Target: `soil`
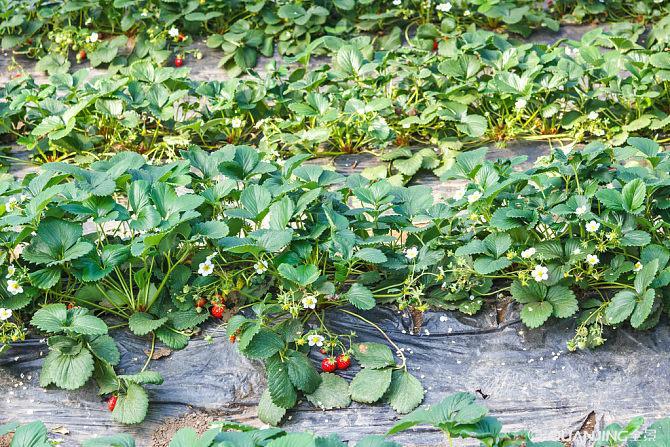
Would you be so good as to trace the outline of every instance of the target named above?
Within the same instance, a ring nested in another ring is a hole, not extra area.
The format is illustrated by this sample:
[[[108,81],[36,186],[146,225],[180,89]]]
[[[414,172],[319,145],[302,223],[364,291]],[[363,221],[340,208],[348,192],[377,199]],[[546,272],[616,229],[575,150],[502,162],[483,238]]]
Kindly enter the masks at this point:
[[[154,431],[151,441],[151,447],[168,447],[171,439],[177,431],[183,428],[191,427],[200,435],[209,429],[212,423],[224,420],[230,417],[226,413],[202,412],[198,411],[175,418],[167,419]],[[236,422],[245,423],[250,425],[259,426],[256,416],[256,409],[252,408],[235,417]],[[4,447],[4,445],[0,443],[0,447]]]
[[[13,437],[13,433],[8,434],[3,436],[0,436],[0,447],[10,447],[11,442]]]

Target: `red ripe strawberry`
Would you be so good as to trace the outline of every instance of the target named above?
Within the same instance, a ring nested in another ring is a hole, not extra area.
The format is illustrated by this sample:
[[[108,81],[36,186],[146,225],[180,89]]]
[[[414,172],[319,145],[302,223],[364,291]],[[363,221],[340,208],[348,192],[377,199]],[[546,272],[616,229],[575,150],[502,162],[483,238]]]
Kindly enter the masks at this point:
[[[185,40],[186,38],[186,36],[185,35],[180,33],[177,38],[178,41],[181,42]]]
[[[217,305],[216,304],[211,307],[210,312],[212,316],[218,319],[222,318],[225,310],[225,306]]]
[[[204,307],[207,303],[207,301],[204,297],[200,297],[196,302],[196,308],[200,308]]]
[[[324,372],[333,372],[337,369],[337,365],[336,361],[332,357],[328,357],[328,358],[323,359],[321,363],[321,367]]]
[[[81,50],[78,55],[80,60],[85,60],[87,56],[86,51],[82,50]]]
[[[118,397],[115,395],[110,396],[107,401],[107,406],[109,411],[113,411],[114,410],[117,403]]]
[[[68,303],[66,307],[67,307],[68,310],[73,309],[75,307],[73,303]]]
[[[182,57],[176,57],[174,61],[174,66],[178,68],[182,66],[184,61]]]
[[[433,51],[437,51],[438,49],[438,40],[436,39],[434,39],[433,46]]]
[[[321,347],[320,352],[323,356],[324,355],[327,353],[326,349],[322,348]]]
[[[351,359],[349,355],[347,354],[341,354],[337,356],[336,360],[337,368],[343,370],[344,370],[348,369],[351,365]]]
[[[231,335],[229,338],[229,339],[231,343],[235,343],[236,341],[236,337],[235,335]]]

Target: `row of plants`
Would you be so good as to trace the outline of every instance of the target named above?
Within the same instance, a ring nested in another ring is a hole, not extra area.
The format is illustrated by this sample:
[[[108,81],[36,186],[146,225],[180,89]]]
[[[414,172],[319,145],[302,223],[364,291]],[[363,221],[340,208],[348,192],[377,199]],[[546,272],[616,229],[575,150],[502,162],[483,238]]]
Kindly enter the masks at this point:
[[[188,54],[198,60],[203,54],[191,45],[194,39],[206,37],[208,47],[221,49],[224,55],[219,64],[234,74],[255,66],[260,55],[270,57],[276,52],[283,56],[301,54],[316,39],[325,35],[346,38],[363,33],[379,36],[383,44],[399,44],[403,36],[432,34],[452,35],[471,25],[516,33],[526,36],[536,29],[558,30],[559,21],[579,23],[595,19],[615,21],[630,20],[645,22],[657,20],[667,12],[667,1],[639,0],[631,3],[618,0],[550,0],[546,3],[532,0],[394,0],[346,0],[272,1],[258,0],[212,1],[178,0],[147,2],[135,0],[67,3],[63,1],[23,0],[5,0],[0,15],[0,30],[2,49],[43,59],[40,63],[70,65],[70,56],[81,62],[87,60],[94,66],[102,64],[122,65],[147,57],[161,64],[171,58],[181,64]]]
[[[41,383],[71,390],[95,379],[118,421],[132,423],[143,420],[149,400],[141,385],[160,383],[161,377],[144,367],[138,374],[122,375],[113,372],[120,356],[108,330],[122,328],[181,350],[209,315],[219,320],[228,308],[234,315],[227,322],[228,336],[243,355],[266,364],[268,388],[259,406],[260,419],[276,425],[302,396],[319,408],[345,408],[352,402],[388,402],[400,414],[413,410],[423,400],[424,388],[408,370],[403,351],[382,331],[390,346],[356,340],[354,333],[335,333],[328,325],[328,312],[338,310],[380,329],[363,314],[379,304],[392,304],[416,314],[433,307],[471,314],[508,296],[519,304],[521,321],[533,329],[554,318],[577,318],[577,331],[568,344],[570,350],[600,346],[613,328],[628,324],[637,329],[653,328],[670,306],[670,244],[666,236],[670,223],[670,156],[653,140],[632,137],[618,147],[595,142],[578,151],[556,150],[526,172],[514,169],[524,159],[486,160],[486,148],[460,153],[442,178],[464,180],[468,185],[452,198],[434,200],[429,186],[398,186],[386,179],[370,180],[358,175],[346,176],[305,162],[307,155],[297,155],[278,164],[251,147],[230,145],[210,153],[192,145],[176,162],[151,164],[138,153],[124,152],[84,168],[61,162],[49,163],[19,182],[7,174],[0,177],[0,277],[4,278],[0,292],[3,345],[23,338],[28,324],[48,336],[49,352],[40,377]],[[358,371],[350,383],[333,372],[349,368],[353,357]],[[313,364],[321,360],[321,375]]]
[[[122,150],[135,150],[153,159],[173,159],[192,141],[209,150],[227,143],[252,145],[277,159],[300,153],[327,155],[365,151],[383,151],[381,159],[387,163],[366,173],[372,177],[393,177],[398,184],[425,168],[441,174],[457,151],[487,143],[523,139],[573,142],[598,137],[620,145],[631,135],[646,136],[665,141],[668,125],[670,56],[666,51],[646,50],[634,43],[635,37],[624,39],[597,29],[568,46],[516,43],[493,33],[479,30],[465,33],[460,38],[441,41],[437,50],[403,49],[375,53],[370,37],[350,40],[321,39],[309,48],[323,46],[334,52],[331,63],[318,68],[308,68],[311,50],[300,55],[298,68],[279,65],[264,77],[201,82],[191,80],[187,70],[156,66],[147,61],[136,62],[119,74],[90,77],[87,70],[54,73],[46,84],[38,84],[28,75],[9,81],[0,91],[0,133],[31,150],[39,161],[54,161],[74,157],[81,164]],[[602,53],[600,45],[614,48]]]
[[[503,432],[502,424],[497,418],[488,415],[488,409],[476,401],[476,397],[469,393],[462,392],[450,395],[431,407],[419,409],[403,418],[385,436],[377,435],[366,436],[356,442],[344,443],[338,435],[320,436],[304,432],[286,432],[278,428],[258,429],[247,425],[230,422],[214,422],[211,428],[200,435],[192,428],[184,428],[177,431],[170,441],[169,447],[347,447],[403,447],[397,442],[391,440],[387,437],[408,430],[417,425],[430,426],[443,432],[450,445],[453,439],[464,439],[484,447],[563,447],[565,443],[554,441],[533,441],[529,431]],[[592,447],[655,447],[670,443],[670,418],[657,420],[644,429],[644,418],[638,417],[624,425],[612,423],[599,432],[575,435],[585,436]],[[13,432],[13,437],[10,447],[43,447],[55,445],[56,441],[50,441],[47,428],[42,422],[37,421],[27,424],[10,423],[0,427],[0,436]],[[124,434],[98,437],[83,442],[81,447],[135,447],[135,441],[132,436]]]

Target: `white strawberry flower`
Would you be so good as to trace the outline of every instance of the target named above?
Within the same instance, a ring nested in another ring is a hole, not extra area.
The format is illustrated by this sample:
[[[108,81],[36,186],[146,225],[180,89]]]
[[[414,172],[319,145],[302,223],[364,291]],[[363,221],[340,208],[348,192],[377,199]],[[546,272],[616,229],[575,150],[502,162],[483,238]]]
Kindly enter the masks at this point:
[[[587,211],[587,210],[586,206],[580,206],[576,208],[575,213],[576,215],[580,216],[586,213]]]
[[[588,119],[592,120],[596,120],[597,119],[599,115],[597,111],[593,111],[588,114]]]
[[[536,249],[532,247],[531,248],[521,251],[521,257],[525,259],[529,259],[530,258],[536,253]]]
[[[4,321],[9,319],[12,315],[12,310],[4,308],[0,308],[0,321]]]
[[[525,108],[527,104],[527,100],[523,98],[519,98],[515,103],[515,107],[517,110],[521,110]]]
[[[8,280],[7,283],[7,290],[10,294],[15,295],[22,293],[23,293],[23,289],[21,285],[17,281],[13,280]]]
[[[169,29],[168,33],[171,37],[176,38],[179,36],[179,29],[173,26]]]
[[[6,279],[10,278],[16,273],[16,269],[15,266],[10,264],[7,268],[7,273],[5,277]]]
[[[482,197],[482,193],[478,191],[475,191],[469,195],[468,198],[467,197],[469,203],[473,203],[477,201]]]
[[[322,347],[325,339],[324,337],[318,334],[311,334],[307,336],[307,338],[309,346],[313,346]]]
[[[268,262],[265,260],[261,260],[253,265],[254,268],[257,274],[261,274],[265,273],[268,269]]]
[[[541,282],[547,280],[548,280],[548,268],[540,265],[535,266],[535,267],[531,273],[531,275],[536,282]]]
[[[206,260],[206,261],[199,264],[199,266],[198,273],[202,276],[208,276],[213,273],[214,268],[214,264],[210,260]]]
[[[315,296],[309,295],[302,298],[301,302],[302,304],[305,309],[315,309],[317,303],[317,299]]]
[[[402,0],[393,0],[393,5],[396,6],[400,6],[402,4]]]
[[[436,4],[436,9],[441,12],[445,13],[449,12],[452,8],[452,4],[449,2],[444,2],[446,3],[441,3],[437,5]]]
[[[412,247],[405,250],[405,256],[408,260],[412,260],[416,258],[417,257],[419,252],[417,248],[418,247]]]
[[[92,32],[90,36],[88,36],[86,40],[91,43],[94,43],[98,41],[99,39],[99,34],[96,32]]]
[[[18,208],[18,202],[16,198],[11,196],[5,204],[5,209],[8,213],[13,211]]]
[[[600,262],[599,258],[595,255],[591,254],[589,254],[586,256],[586,260],[589,265],[594,266]]]
[[[600,224],[597,222],[593,220],[592,220],[586,224],[586,231],[592,233],[593,233],[597,232],[600,227]]]
[[[231,119],[231,126],[234,128],[240,128],[243,126],[243,122],[240,118],[236,117]]]
[[[633,271],[635,272],[639,272],[643,267],[643,264],[639,261],[635,263]]]

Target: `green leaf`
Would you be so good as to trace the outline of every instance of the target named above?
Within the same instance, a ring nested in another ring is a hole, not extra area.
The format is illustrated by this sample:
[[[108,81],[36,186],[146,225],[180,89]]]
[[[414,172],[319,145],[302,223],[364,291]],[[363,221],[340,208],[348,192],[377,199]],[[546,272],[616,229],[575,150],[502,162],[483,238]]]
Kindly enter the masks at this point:
[[[371,342],[365,342],[363,343],[355,344],[353,347],[355,359],[365,368],[378,369],[396,365],[393,354],[390,348],[384,344]]]
[[[628,318],[632,313],[636,304],[636,294],[630,290],[622,290],[615,295],[610,303],[605,310],[605,314],[610,324],[617,324],[622,322]]]
[[[310,403],[317,407],[325,410],[345,408],[349,406],[351,402],[350,390],[348,382],[343,378],[337,375],[330,373],[321,373],[321,383],[314,392],[305,396]]]
[[[536,302],[525,304],[521,312],[520,317],[524,324],[530,328],[536,328],[545,323],[548,318],[552,315],[553,309],[552,305],[549,302],[544,301],[540,302]]]
[[[40,385],[45,387],[52,383],[61,388],[69,390],[73,390],[82,387],[92,375],[94,368],[94,360],[90,351],[86,349],[81,349],[77,354],[73,355],[64,354],[56,350],[52,350],[44,361],[40,377]]]
[[[120,433],[109,436],[106,436],[89,439],[82,442],[82,447],[135,447],[135,442],[132,436],[124,433]]]
[[[492,234],[486,237],[483,241],[484,245],[489,253],[496,258],[499,258],[505,254],[511,245],[511,238],[508,234],[504,233],[499,233],[497,234]]]
[[[135,312],[129,319],[129,329],[136,335],[143,336],[154,331],[163,325],[169,319],[165,317],[157,319],[152,315],[142,312]]]
[[[644,265],[642,269],[637,273],[634,281],[634,285],[636,292],[641,296],[649,286],[650,286],[654,279],[658,270],[659,263],[657,258]]]
[[[420,381],[408,372],[404,370],[393,371],[391,384],[388,391],[388,399],[391,406],[397,413],[405,414],[415,409],[422,401],[424,397],[425,391]]]
[[[114,339],[108,335],[98,335],[89,339],[88,343],[89,347],[95,356],[104,360],[111,365],[117,365],[120,360],[120,353]]]
[[[282,338],[271,330],[264,328],[260,328],[253,336],[249,342],[243,349],[240,347],[245,355],[251,358],[262,359],[271,357],[285,347],[285,344]]]
[[[315,447],[315,442],[314,435],[307,433],[289,433],[284,436],[274,439],[267,444],[267,447]]]
[[[625,211],[635,214],[638,214],[642,212],[644,208],[644,204],[646,196],[646,186],[643,180],[638,178],[628,183],[623,187],[622,191],[623,207]]]
[[[381,399],[388,389],[390,385],[392,377],[392,371],[390,368],[378,369],[372,369],[366,368],[357,373],[350,384],[351,399],[356,402],[369,403],[374,403]]]
[[[146,392],[140,385],[133,383],[129,383],[127,388],[126,393],[118,395],[118,399],[115,407],[112,413],[113,420],[125,424],[137,424],[142,422],[145,418],[148,410],[149,402],[148,396]]]
[[[37,311],[36,311],[31,320],[31,324],[44,332],[54,333],[58,333],[63,330],[63,326],[67,319],[67,310],[64,304],[59,303],[57,304],[52,304],[45,306]]]
[[[650,234],[644,231],[638,230],[632,230],[624,233],[621,238],[620,243],[623,246],[646,246],[651,242],[651,238]]]
[[[449,396],[427,410],[420,408],[405,416],[393,427],[389,430],[388,435],[395,434],[420,424],[429,424],[438,427],[440,426],[451,427],[464,424],[470,425],[475,424],[482,420],[488,412],[487,408],[476,403],[476,397],[471,393],[460,392]]]
[[[48,438],[48,432],[46,426],[40,421],[34,421],[20,426],[16,429],[9,445],[12,447],[47,447],[51,445]]]
[[[147,384],[160,385],[163,383],[163,379],[162,375],[158,372],[154,371],[142,371],[138,373],[130,375],[119,375],[117,379],[130,383],[134,383],[140,385]]]
[[[374,297],[372,293],[368,288],[364,286],[359,283],[355,283],[343,296],[354,306],[359,309],[364,310],[369,310],[375,307],[376,302]]]
[[[270,425],[277,426],[285,415],[286,413],[286,409],[278,406],[273,403],[269,390],[266,389],[261,395],[258,406],[258,416],[261,421]]]
[[[163,326],[154,331],[159,340],[171,349],[178,350],[182,349],[187,346],[190,339],[187,335],[178,332],[171,328],[167,326]]]
[[[546,298],[551,304],[553,308],[553,315],[558,318],[566,318],[572,316],[578,311],[579,307],[577,299],[572,291],[568,287],[560,286],[551,286],[547,293]]]
[[[284,263],[284,264],[279,265],[278,270],[281,275],[286,279],[302,286],[306,286],[316,281],[320,277],[320,272],[317,266],[312,264],[302,265],[295,267],[289,264]]]
[[[648,318],[652,311],[655,299],[655,294],[656,294],[654,289],[649,289],[640,297],[630,318],[631,326],[635,328],[639,328]]]
[[[297,351],[289,350],[286,354],[285,358],[289,377],[292,383],[297,389],[307,393],[313,393],[321,383],[321,378],[315,369],[312,363],[306,355]]]
[[[103,335],[107,334],[108,330],[107,326],[103,320],[92,315],[86,314],[82,315],[76,313],[73,317],[68,329],[73,332],[84,335]]]
[[[266,363],[268,389],[272,398],[273,403],[278,406],[286,409],[291,408],[296,404],[297,398],[297,393],[289,377],[287,365],[277,357],[271,357]]]
[[[88,242],[80,240],[82,233],[82,225],[50,217],[45,219],[39,224],[36,235],[21,254],[22,257],[28,261],[36,264],[49,266],[62,264],[85,255],[93,249],[93,245]]]
[[[387,262],[387,258],[385,254],[380,250],[375,248],[366,247],[359,250],[354,254],[354,258],[358,259],[374,264],[378,264],[382,263]]]
[[[487,275],[506,268],[512,264],[510,260],[506,258],[500,258],[496,259],[489,257],[484,256],[476,259],[474,263],[474,268],[476,272],[483,275]]]

